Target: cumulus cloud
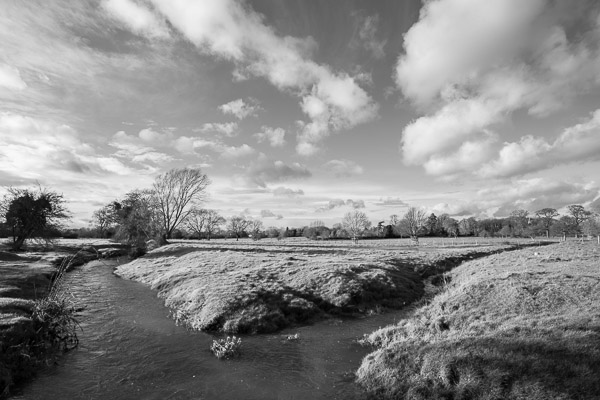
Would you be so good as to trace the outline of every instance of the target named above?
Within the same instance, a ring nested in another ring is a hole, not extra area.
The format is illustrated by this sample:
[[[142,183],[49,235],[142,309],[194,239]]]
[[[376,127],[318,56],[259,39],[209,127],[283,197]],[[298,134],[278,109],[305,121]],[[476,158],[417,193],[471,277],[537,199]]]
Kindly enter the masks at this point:
[[[543,168],[545,163],[560,160],[547,150],[554,144],[544,145],[539,138],[524,137],[521,142],[502,146],[500,137],[490,130],[496,124],[503,122],[515,111],[524,110],[534,117],[547,115],[561,108],[580,92],[600,83],[600,68],[598,8],[593,2],[583,2],[576,7],[539,0],[524,3],[517,0],[494,0],[483,3],[476,0],[438,0],[424,3],[418,22],[404,36],[404,54],[399,57],[396,67],[396,83],[407,98],[427,114],[405,127],[402,134],[401,151],[406,165],[422,165],[429,174],[443,176],[471,172],[491,158],[499,156],[496,166],[507,176],[522,173],[522,169],[513,167],[512,159],[533,156],[532,166],[522,165],[526,171]],[[541,151],[533,149],[537,145],[543,146]]]
[[[168,28],[163,18],[161,18],[148,8],[140,4],[130,0],[106,0],[102,2],[102,6],[109,15],[122,23],[133,32],[139,35],[151,38],[167,38],[170,36]]]
[[[285,130],[281,128],[273,128],[266,126],[261,127],[261,132],[255,134],[254,136],[258,142],[268,141],[272,147],[282,147],[285,143]]]
[[[348,199],[344,201],[343,199],[332,199],[325,205],[320,207],[315,210],[317,212],[323,212],[331,210],[337,208],[346,206],[350,207],[354,209],[358,209],[365,208],[365,204],[363,200],[356,200]]]
[[[237,134],[238,126],[237,122],[230,122],[228,123],[205,123],[200,129],[201,132],[214,132],[219,133],[228,137],[235,136]]]
[[[296,190],[293,189],[280,186],[280,187],[275,188],[273,191],[273,195],[279,197],[288,197],[292,198],[304,195],[304,191],[300,189],[296,189]]]
[[[451,216],[461,216],[478,215],[484,211],[478,204],[465,202],[457,202],[452,204],[444,203],[439,203],[431,207],[431,211],[439,216],[443,214],[447,214]]]
[[[349,160],[341,159],[343,160],[333,160],[329,161],[322,166],[327,171],[331,173],[336,177],[341,178],[354,176],[362,174],[364,170],[361,166],[354,162]]]
[[[0,87],[16,90],[21,90],[26,89],[27,85],[21,77],[20,72],[17,68],[11,66],[6,64],[0,63]]]
[[[241,79],[250,76],[264,77],[279,89],[293,93],[301,99],[301,108],[311,120],[303,125],[298,137],[298,153],[306,155],[313,154],[318,148],[317,144],[332,132],[349,128],[373,119],[377,114],[379,108],[373,100],[359,85],[356,78],[343,72],[335,72],[328,66],[316,63],[309,58],[315,46],[314,40],[278,36],[273,29],[264,23],[264,17],[253,10],[244,3],[232,0],[206,0],[201,2],[187,1],[153,0],[153,4],[169,21],[176,28],[202,51],[232,61],[236,66],[236,75]]]
[[[297,179],[303,179],[311,177],[312,174],[305,165],[297,163],[293,163],[289,165],[282,161],[278,160],[274,161],[263,155],[251,164],[247,169],[244,176],[249,182],[262,187],[266,187],[267,183],[274,183]]]
[[[219,109],[225,114],[233,115],[240,120],[244,119],[247,117],[255,115],[261,109],[259,105],[257,100],[251,98],[247,104],[244,100],[240,98],[241,99],[234,100],[228,103],[219,106]]]
[[[600,159],[600,109],[597,109],[587,121],[568,128],[552,143],[548,143],[545,139],[528,135],[521,138],[519,142],[505,143],[499,152],[497,159],[483,166],[478,173],[484,177],[504,177],[534,172],[558,164],[587,161]]]

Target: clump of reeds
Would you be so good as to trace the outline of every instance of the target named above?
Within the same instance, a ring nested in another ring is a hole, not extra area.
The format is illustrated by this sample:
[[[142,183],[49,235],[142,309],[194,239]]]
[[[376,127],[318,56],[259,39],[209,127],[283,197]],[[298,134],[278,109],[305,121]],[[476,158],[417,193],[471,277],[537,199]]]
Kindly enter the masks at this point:
[[[240,355],[241,345],[241,338],[235,336],[229,337],[229,336],[224,339],[215,340],[214,339],[210,349],[217,358],[221,359],[225,358],[227,359],[235,357]]]
[[[74,305],[71,294],[65,286],[65,275],[71,266],[71,264],[76,258],[79,252],[74,255],[63,259],[53,280],[50,287],[48,296],[42,299],[36,300],[33,308],[32,319],[39,344],[51,349],[66,351],[77,347],[78,343],[77,331],[79,324],[75,316],[77,311]]]

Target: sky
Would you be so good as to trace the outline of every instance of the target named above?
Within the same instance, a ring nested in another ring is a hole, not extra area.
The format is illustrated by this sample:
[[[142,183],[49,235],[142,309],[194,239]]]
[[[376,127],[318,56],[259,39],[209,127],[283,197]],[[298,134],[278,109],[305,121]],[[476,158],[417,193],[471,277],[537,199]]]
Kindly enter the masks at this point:
[[[389,220],[390,214],[403,215],[410,206],[456,217],[504,217],[517,208],[533,212],[546,206],[562,210],[569,204],[598,204],[600,195],[600,4],[594,1],[494,0],[377,0],[171,0],[29,1],[5,0],[0,8],[0,188],[42,185],[63,194],[73,215],[72,226],[89,226],[93,211],[132,190],[150,187],[155,177],[173,168],[201,168],[212,180],[205,205],[225,216],[242,215],[263,220],[265,226],[302,226],[319,219],[328,225],[340,222],[347,212],[359,209],[375,223]]]

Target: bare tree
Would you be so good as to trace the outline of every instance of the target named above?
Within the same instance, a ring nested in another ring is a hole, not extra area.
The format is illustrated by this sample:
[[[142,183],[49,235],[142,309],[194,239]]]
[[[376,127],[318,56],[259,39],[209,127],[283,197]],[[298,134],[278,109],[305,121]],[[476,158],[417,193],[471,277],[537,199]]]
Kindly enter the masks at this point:
[[[170,238],[174,230],[181,222],[185,220],[193,208],[197,208],[206,196],[206,189],[210,182],[209,178],[198,169],[186,168],[181,169],[173,169],[157,177],[153,185],[154,196],[160,216],[164,239]]]
[[[222,225],[226,222],[225,218],[220,215],[217,211],[213,210],[207,210],[205,215],[206,219],[205,224],[205,228],[207,240],[210,240],[213,234],[217,232]]]
[[[549,237],[550,228],[555,221],[554,218],[559,215],[556,209],[552,208],[544,208],[535,212],[536,216],[540,221],[546,233],[546,236]]]
[[[368,219],[367,215],[363,212],[357,210],[350,212],[346,213],[344,217],[342,222],[342,226],[349,232],[352,237],[353,243],[357,243],[358,238],[364,231],[370,227],[371,223]]]
[[[569,205],[567,208],[573,219],[576,230],[579,232],[581,227],[581,223],[590,217],[592,214],[591,212],[586,210],[582,205]]]
[[[185,225],[188,230],[199,238],[201,238],[202,232],[204,232],[206,223],[206,218],[207,210],[194,208],[190,212],[185,220]]]
[[[102,237],[105,236],[107,231],[117,225],[119,218],[118,216],[115,202],[112,202],[93,212],[92,218],[94,221]]]
[[[424,227],[427,220],[427,216],[425,211],[421,209],[414,207],[410,207],[402,219],[402,225],[406,232],[411,238],[414,242],[418,244],[418,237]]]
[[[258,220],[249,220],[248,223],[248,228],[251,233],[253,241],[254,240],[259,240],[261,237],[261,232],[263,229],[263,225],[262,221]]]
[[[241,216],[235,216],[230,218],[227,224],[227,230],[235,235],[237,242],[240,236],[245,232],[249,225],[250,221]]]

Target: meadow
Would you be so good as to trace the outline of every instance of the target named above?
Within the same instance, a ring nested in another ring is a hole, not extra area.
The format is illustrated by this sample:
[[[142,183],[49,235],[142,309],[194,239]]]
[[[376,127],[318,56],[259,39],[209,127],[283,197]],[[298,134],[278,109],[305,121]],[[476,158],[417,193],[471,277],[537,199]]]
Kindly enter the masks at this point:
[[[403,308],[423,296],[425,278],[442,273],[464,260],[518,247],[508,242],[474,245],[450,244],[446,247],[408,246],[409,240],[382,240],[362,241],[355,245],[348,241],[313,241],[298,237],[298,239],[250,241],[246,240],[181,241],[153,250],[143,257],[117,268],[115,272],[119,276],[144,283],[155,289],[178,321],[193,329],[234,333],[265,333],[335,315],[352,315],[373,313],[377,310]]]
[[[570,241],[543,247],[536,247],[504,253],[466,262],[444,275],[445,285],[416,308],[412,316],[395,325],[378,330],[365,338],[365,342],[374,347],[374,351],[366,357],[357,373],[357,380],[374,398],[389,399],[403,398],[408,399],[600,399],[600,250],[595,242]]]

